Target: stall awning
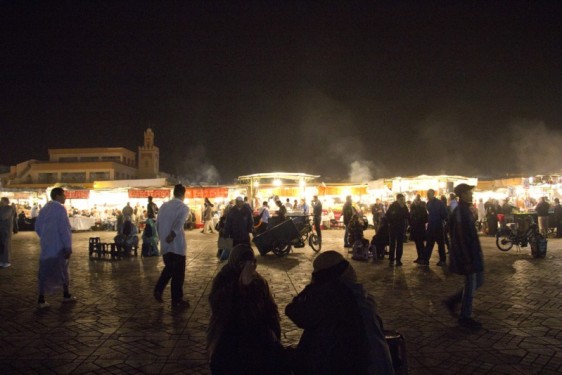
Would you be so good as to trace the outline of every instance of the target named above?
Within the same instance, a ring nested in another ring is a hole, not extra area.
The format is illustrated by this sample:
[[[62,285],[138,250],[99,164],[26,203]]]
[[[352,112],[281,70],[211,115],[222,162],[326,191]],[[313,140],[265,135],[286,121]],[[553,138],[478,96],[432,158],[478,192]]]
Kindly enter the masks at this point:
[[[194,188],[188,187],[186,189],[186,193],[185,197],[189,199],[190,198],[228,198],[228,188],[218,187],[202,187]]]
[[[128,189],[128,194],[129,198],[147,198],[150,196],[154,198],[169,198],[171,194],[171,190],[169,189],[130,189],[129,191]]]

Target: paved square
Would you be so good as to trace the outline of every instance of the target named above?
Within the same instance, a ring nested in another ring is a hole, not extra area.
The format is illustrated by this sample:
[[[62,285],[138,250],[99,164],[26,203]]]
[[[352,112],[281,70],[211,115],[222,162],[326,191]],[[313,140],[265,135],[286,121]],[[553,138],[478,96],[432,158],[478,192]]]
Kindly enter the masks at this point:
[[[117,374],[123,373],[174,374],[209,374],[205,348],[205,332],[209,316],[208,295],[213,277],[222,265],[216,258],[216,235],[191,231],[187,233],[188,255],[185,290],[192,307],[181,313],[173,313],[169,306],[169,288],[165,293],[164,307],[153,300],[152,291],[163,265],[161,258],[129,258],[118,261],[90,260],[88,256],[88,237],[97,236],[110,243],[115,232],[83,232],[73,234],[74,255],[71,260],[71,292],[80,300],[75,304],[60,304],[61,296],[50,296],[51,309],[36,310],[36,285],[39,248],[37,236],[32,232],[21,232],[13,236],[12,267],[0,270],[0,366],[2,374],[34,373]],[[463,279],[436,266],[436,251],[429,268],[421,268],[412,263],[415,253],[413,243],[405,244],[402,268],[390,268],[387,260],[374,263],[351,261],[360,279],[375,296],[386,328],[398,329],[407,339],[409,367],[412,374],[557,374],[562,372],[562,239],[549,239],[547,259],[533,259],[528,248],[501,253],[496,247],[492,238],[481,238],[485,255],[485,285],[475,293],[474,316],[484,324],[484,329],[474,332],[459,328],[440,303],[441,299],[462,286]],[[284,345],[296,344],[302,332],[284,316],[285,305],[310,281],[311,261],[316,254],[307,246],[281,259],[270,253],[264,257],[258,256],[258,270],[269,282],[281,313]],[[350,257],[342,247],[343,230],[323,231],[324,249],[335,249]],[[370,239],[373,231],[367,231],[366,236]]]

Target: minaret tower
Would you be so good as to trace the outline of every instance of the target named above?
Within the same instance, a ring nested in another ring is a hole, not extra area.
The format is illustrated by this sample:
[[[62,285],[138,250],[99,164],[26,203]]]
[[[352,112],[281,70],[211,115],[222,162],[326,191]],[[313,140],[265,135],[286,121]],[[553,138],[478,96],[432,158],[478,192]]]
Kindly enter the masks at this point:
[[[144,145],[139,147],[138,156],[138,176],[140,179],[157,178],[159,173],[159,148],[154,145],[154,134],[150,127],[144,133]]]

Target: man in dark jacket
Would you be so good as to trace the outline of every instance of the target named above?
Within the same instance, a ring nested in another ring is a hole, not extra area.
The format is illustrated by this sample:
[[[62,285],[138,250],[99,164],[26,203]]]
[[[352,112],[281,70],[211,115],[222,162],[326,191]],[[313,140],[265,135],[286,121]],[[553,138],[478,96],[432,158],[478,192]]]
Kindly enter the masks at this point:
[[[424,260],[424,256],[426,235],[426,224],[428,221],[428,213],[426,207],[426,203],[421,200],[421,196],[418,194],[410,206],[410,238],[415,242],[417,254],[417,259],[413,262],[418,263]]]
[[[555,202],[554,209],[554,218],[556,230],[556,238],[562,238],[562,207],[558,198],[555,198],[554,201]]]
[[[233,239],[233,247],[241,243],[250,245],[250,233],[252,232],[254,223],[251,210],[247,204],[245,204],[243,198],[240,196],[236,198],[235,206],[230,209],[226,218],[224,230],[224,237]]]
[[[344,242],[344,247],[349,248],[347,247],[352,247],[352,244],[349,243],[348,235],[349,237],[348,229],[349,221],[350,223],[352,217],[355,212],[352,204],[352,200],[351,196],[347,196],[346,201],[343,206],[342,212],[343,216],[343,222],[345,227]]]
[[[541,197],[540,202],[536,205],[535,210],[537,212],[538,220],[538,224],[540,233],[546,238],[548,231],[548,221],[550,205],[546,200],[546,197]]]
[[[455,187],[455,193],[461,198],[458,206],[453,212],[450,218],[451,248],[450,249],[450,272],[466,276],[464,288],[444,301],[444,303],[453,316],[454,315],[456,306],[461,303],[461,313],[458,321],[460,326],[471,328],[480,328],[482,323],[475,321],[472,317],[472,304],[474,292],[483,284],[483,272],[484,268],[483,259],[483,255],[478,236],[477,231],[474,224],[475,220],[471,209],[472,201],[472,189],[475,187],[463,183]]]
[[[424,259],[418,263],[421,265],[428,266],[435,243],[437,242],[438,247],[439,259],[438,266],[442,266],[446,264],[444,223],[448,218],[448,213],[447,208],[443,202],[435,197],[435,192],[433,189],[429,189],[427,193],[428,199],[427,208],[428,212],[427,241],[425,251]]]
[[[405,202],[405,198],[403,194],[397,194],[396,201],[391,204],[387,210],[386,215],[389,225],[390,242],[389,257],[389,265],[394,267],[394,262],[396,258],[396,266],[402,266],[401,260],[403,252],[403,247],[404,235],[407,221],[409,220],[409,212]]]

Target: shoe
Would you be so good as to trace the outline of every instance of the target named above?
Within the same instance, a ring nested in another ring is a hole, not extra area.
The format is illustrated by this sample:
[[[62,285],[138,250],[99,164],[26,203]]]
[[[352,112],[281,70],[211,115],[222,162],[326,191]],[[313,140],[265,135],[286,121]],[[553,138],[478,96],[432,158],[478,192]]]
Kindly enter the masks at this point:
[[[452,317],[457,317],[456,311],[457,303],[451,299],[446,299],[442,301],[443,305],[446,307]]]
[[[419,263],[420,261],[421,260],[417,259],[412,262],[414,263]]]
[[[396,261],[396,266],[398,267],[403,265],[401,261]]]
[[[190,303],[188,301],[182,300],[183,301],[173,302],[172,305],[172,309],[177,310],[181,310],[186,309],[190,307]]]
[[[390,260],[392,261],[389,261],[389,267],[393,267],[394,265],[394,261]]]
[[[50,304],[46,302],[41,302],[37,304],[37,308],[39,309],[43,309],[51,307],[50,306]]]
[[[439,261],[439,262],[435,264],[438,266],[445,266],[446,264],[446,262],[444,261]]]
[[[160,293],[156,291],[154,291],[153,295],[156,301],[160,302],[158,303],[162,303],[164,302],[162,297],[162,293]]]
[[[471,318],[459,318],[458,322],[460,326],[468,328],[477,329],[481,328],[482,326],[483,325],[479,322]]]
[[[65,297],[63,298],[62,303],[72,303],[77,301],[77,298],[75,296],[71,296],[71,295],[67,297]]]
[[[418,262],[419,267],[420,266],[424,266],[425,267],[429,266],[429,261],[426,261],[422,260]]]

